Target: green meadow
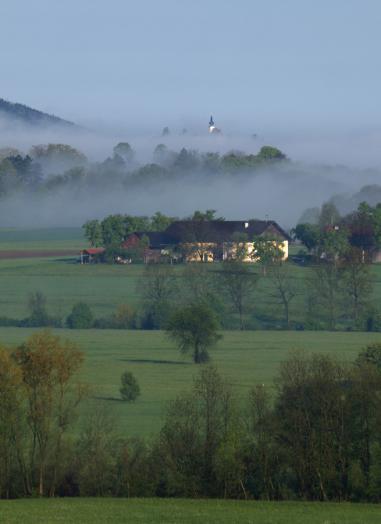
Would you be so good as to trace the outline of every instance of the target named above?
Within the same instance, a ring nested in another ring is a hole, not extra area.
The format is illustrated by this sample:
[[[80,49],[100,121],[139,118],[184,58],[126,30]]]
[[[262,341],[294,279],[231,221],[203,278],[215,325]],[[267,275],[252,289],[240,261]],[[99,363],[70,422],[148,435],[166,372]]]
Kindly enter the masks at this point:
[[[181,354],[162,331],[118,330],[70,330],[58,329],[54,332],[77,343],[86,356],[80,379],[91,386],[90,399],[82,407],[83,412],[94,406],[103,406],[114,413],[119,431],[132,436],[148,436],[157,432],[161,426],[166,404],[183,390],[190,390],[194,376],[198,373],[199,367],[191,362],[190,358]],[[303,349],[309,352],[327,352],[344,361],[353,360],[360,349],[370,342],[381,342],[381,333],[368,333],[269,331],[225,331],[219,344],[211,353],[212,361],[231,384],[238,398],[244,399],[250,387],[256,384],[272,385],[280,364],[292,350]],[[132,371],[138,380],[141,388],[141,395],[135,403],[120,401],[119,389],[121,373],[126,370]],[[0,328],[0,342],[14,347],[36,330],[23,328]]]
[[[40,291],[47,297],[49,314],[63,318],[67,316],[75,302],[84,301],[91,307],[95,317],[110,316],[119,304],[128,304],[138,310],[142,300],[141,287],[145,266],[141,264],[123,266],[119,265],[100,264],[82,265],[78,263],[78,257],[49,257],[0,259],[0,315],[19,319],[28,316],[27,302],[30,292]],[[87,245],[80,228],[50,228],[45,229],[0,229],[0,252],[11,250],[29,250],[37,251],[63,249],[78,251]],[[280,305],[274,297],[274,290],[269,278],[261,277],[254,292],[247,316],[248,325],[254,328],[281,326],[283,313]],[[306,310],[305,295],[310,269],[289,263],[297,294],[290,307],[290,321],[304,323]],[[372,267],[374,286],[374,303],[381,301],[381,263]],[[173,267],[174,274],[178,276],[178,300],[181,300],[184,288],[182,273],[184,266]],[[210,271],[218,270],[218,265],[207,266]],[[259,268],[253,266],[253,271],[260,272]],[[296,251],[298,247],[292,246],[292,251]]]
[[[88,244],[83,235],[83,229],[76,227],[61,227],[59,228],[35,228],[31,229],[11,228],[0,228],[0,251],[11,250],[41,250],[80,249]]]
[[[263,502],[215,500],[147,499],[106,499],[69,498],[64,499],[24,500],[0,501],[0,521],[4,524],[16,524],[23,523],[40,524],[63,523],[67,524],[124,523],[151,524],[155,523],[170,524],[304,524],[364,524],[378,524],[381,520],[381,508],[377,505],[353,504],[341,503]]]

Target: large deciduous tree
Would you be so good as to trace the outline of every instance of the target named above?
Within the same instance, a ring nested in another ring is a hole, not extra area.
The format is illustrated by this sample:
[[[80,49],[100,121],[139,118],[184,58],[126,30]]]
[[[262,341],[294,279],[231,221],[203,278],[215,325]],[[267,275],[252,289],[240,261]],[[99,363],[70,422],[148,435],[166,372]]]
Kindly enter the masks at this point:
[[[167,333],[177,344],[180,350],[185,353],[192,352],[192,356],[195,363],[201,363],[209,360],[209,356],[208,349],[214,346],[221,337],[218,333],[218,323],[214,314],[205,304],[194,304],[180,309],[175,312],[170,319],[167,326]]]
[[[83,355],[73,343],[65,341],[47,331],[42,331],[34,334],[14,352],[15,359],[21,371],[27,399],[27,419],[32,435],[32,443],[30,451],[30,470],[32,477],[32,482],[37,488],[38,493],[41,497],[48,492],[45,483],[47,473],[46,469],[49,457],[52,470],[50,488],[50,494],[54,495],[57,473],[60,457],[63,436],[72,422],[76,407],[84,395],[84,388],[79,385],[75,387],[72,382],[83,361]],[[35,478],[35,468],[38,472]]]

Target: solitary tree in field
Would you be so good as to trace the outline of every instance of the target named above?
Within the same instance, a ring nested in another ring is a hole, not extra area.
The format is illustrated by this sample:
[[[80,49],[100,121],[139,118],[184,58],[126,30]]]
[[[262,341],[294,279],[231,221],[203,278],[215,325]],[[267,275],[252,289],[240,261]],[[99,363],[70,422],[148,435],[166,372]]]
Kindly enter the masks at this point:
[[[216,344],[221,337],[217,331],[218,327],[218,323],[214,314],[205,304],[194,304],[178,310],[171,317],[167,327],[167,332],[170,337],[174,339],[181,351],[185,353],[192,352],[193,359],[195,363],[201,363],[209,360],[208,349]]]
[[[121,379],[121,384],[120,391],[122,399],[126,401],[134,401],[140,394],[140,388],[137,380],[132,372],[127,371],[122,374]]]

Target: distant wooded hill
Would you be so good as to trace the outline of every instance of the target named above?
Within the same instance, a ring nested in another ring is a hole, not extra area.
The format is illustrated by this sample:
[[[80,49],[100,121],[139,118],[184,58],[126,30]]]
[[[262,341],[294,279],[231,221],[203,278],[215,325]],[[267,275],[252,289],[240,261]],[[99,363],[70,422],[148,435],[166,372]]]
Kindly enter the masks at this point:
[[[0,99],[0,117],[5,116],[15,121],[26,124],[35,126],[48,125],[71,127],[75,127],[75,124],[66,120],[60,118],[29,107],[25,105],[17,103],[12,103],[1,98]]]

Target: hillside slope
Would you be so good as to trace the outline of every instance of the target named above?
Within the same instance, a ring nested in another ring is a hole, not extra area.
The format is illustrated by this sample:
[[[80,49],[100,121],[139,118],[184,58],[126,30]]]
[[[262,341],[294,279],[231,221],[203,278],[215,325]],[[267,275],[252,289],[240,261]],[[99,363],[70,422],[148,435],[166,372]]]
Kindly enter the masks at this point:
[[[60,118],[29,107],[25,105],[17,103],[12,103],[1,98],[0,99],[0,119],[5,118],[12,121],[33,126],[38,126],[51,125],[65,127],[75,127],[75,124]]]

